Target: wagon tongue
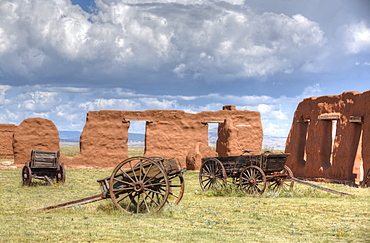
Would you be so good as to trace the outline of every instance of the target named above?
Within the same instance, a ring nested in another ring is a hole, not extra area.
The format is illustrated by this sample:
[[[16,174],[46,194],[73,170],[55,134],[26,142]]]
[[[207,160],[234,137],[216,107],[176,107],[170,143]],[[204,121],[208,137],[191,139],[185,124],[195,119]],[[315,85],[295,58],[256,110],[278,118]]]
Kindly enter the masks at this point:
[[[59,204],[46,207],[37,209],[38,210],[47,210],[59,208],[67,208],[75,206],[77,206],[93,202],[98,201],[103,199],[102,194],[100,194],[102,193],[80,199],[79,199],[64,203]]]
[[[346,192],[341,192],[331,189],[321,186],[298,179],[294,177],[290,177],[290,179],[301,184],[302,184],[318,189],[326,191],[332,193],[342,195],[354,196],[353,194],[345,193]]]

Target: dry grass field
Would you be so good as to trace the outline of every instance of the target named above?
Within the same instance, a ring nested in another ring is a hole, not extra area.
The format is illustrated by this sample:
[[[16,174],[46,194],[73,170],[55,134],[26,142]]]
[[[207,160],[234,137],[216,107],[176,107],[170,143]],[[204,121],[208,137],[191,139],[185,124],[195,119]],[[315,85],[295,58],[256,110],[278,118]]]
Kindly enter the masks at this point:
[[[225,188],[225,192],[201,192],[198,182],[198,174],[194,172],[185,172],[186,191],[182,201],[176,206],[166,206],[158,213],[151,215],[125,214],[117,210],[109,199],[69,209],[56,209],[48,211],[35,211],[39,208],[85,197],[99,193],[99,187],[95,180],[109,176],[111,170],[67,170],[67,180],[65,184],[53,187],[41,182],[34,184],[30,187],[22,187],[21,182],[20,170],[0,170],[0,186],[0,214],[2,225],[0,229],[0,242],[370,242],[369,226],[370,222],[369,204],[370,200],[370,189],[363,189],[334,184],[320,184],[334,189],[354,194],[353,197],[331,194],[301,185],[296,185],[293,192],[280,195],[272,192],[257,196],[244,195],[233,188]]]
[[[29,187],[23,187],[21,183],[21,170],[17,170],[0,170],[0,242],[195,242],[370,242],[370,188],[356,188],[339,184],[317,183],[332,189],[353,194],[355,196],[342,196],[318,190],[304,185],[296,184],[293,192],[279,193],[267,191],[262,195],[253,196],[244,194],[232,186],[225,186],[222,191],[212,191],[204,192],[200,189],[197,172],[185,172],[185,195],[178,206],[164,206],[160,212],[151,215],[141,214],[125,214],[115,208],[109,199],[67,209],[57,209],[46,211],[37,211],[36,209],[101,193],[96,180],[110,175],[113,171],[101,169],[83,169],[67,170],[67,179],[65,184],[50,186],[42,181],[34,183]]]

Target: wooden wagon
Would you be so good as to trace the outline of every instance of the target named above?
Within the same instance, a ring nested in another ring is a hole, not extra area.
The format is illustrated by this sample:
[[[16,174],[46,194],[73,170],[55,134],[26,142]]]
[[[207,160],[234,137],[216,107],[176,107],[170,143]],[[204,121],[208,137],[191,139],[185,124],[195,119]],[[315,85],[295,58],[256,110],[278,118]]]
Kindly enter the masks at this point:
[[[31,150],[31,160],[25,164],[22,170],[22,184],[26,186],[30,186],[33,179],[37,179],[46,181],[53,186],[53,178],[57,182],[61,183],[65,182],[66,176],[64,165],[59,163],[59,158],[60,154],[59,151],[53,152],[49,152],[37,150]]]
[[[286,153],[271,153],[266,151],[256,155],[251,154],[253,151],[246,150],[242,153],[250,153],[248,155],[221,157],[213,157],[203,158],[201,168],[200,167],[199,179],[202,190],[207,190],[230,182],[239,186],[242,191],[250,194],[257,193],[262,194],[268,186],[271,190],[283,190],[287,191],[293,188],[294,182],[291,178],[293,178],[293,174],[289,167],[285,165],[287,158],[290,154]]]
[[[127,213],[153,213],[158,211],[167,203],[171,205],[177,205],[180,201],[184,193],[184,183],[183,172],[187,169],[182,169],[180,165],[176,159],[168,159],[157,157],[131,157],[118,164],[109,177],[97,180],[100,186],[101,193],[88,197],[56,205],[43,208],[41,209],[66,208],[110,198],[115,206],[120,210]]]

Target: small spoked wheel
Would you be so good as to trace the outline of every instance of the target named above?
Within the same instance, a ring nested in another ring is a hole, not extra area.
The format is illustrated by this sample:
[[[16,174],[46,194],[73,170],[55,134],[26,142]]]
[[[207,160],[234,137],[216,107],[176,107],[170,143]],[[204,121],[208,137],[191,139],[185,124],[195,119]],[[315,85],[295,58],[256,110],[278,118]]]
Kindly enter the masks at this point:
[[[184,177],[182,172],[181,172],[178,174],[168,175],[169,179],[170,188],[169,195],[167,201],[169,204],[174,206],[178,204],[181,200],[183,196],[185,188]]]
[[[293,173],[289,167],[285,165],[283,170],[280,172],[278,173],[282,175],[283,176],[278,176],[276,177],[270,182],[268,187],[270,190],[282,192],[290,191],[292,190],[294,185],[294,181],[290,179],[294,177]]]
[[[180,202],[182,198],[184,193],[185,187],[184,177],[182,172],[176,172],[172,173],[168,173],[169,185],[170,186],[169,195],[167,199],[167,203],[171,206],[175,206],[176,205]],[[153,160],[160,163],[162,165],[168,161],[170,160],[160,157],[151,157],[149,158]]]
[[[57,182],[60,183],[64,183],[66,179],[66,174],[64,166],[64,164],[61,164],[60,167],[59,171],[57,175]]]
[[[265,174],[261,168],[257,166],[252,165],[245,168],[240,175],[240,180],[239,178],[240,185],[240,189],[244,192],[250,194],[262,194],[264,191],[266,187],[266,178]]]
[[[143,157],[133,157],[125,160],[116,167],[112,173],[109,183],[109,193],[112,201],[119,210],[129,213],[138,213],[147,214],[156,212],[161,209],[166,202],[170,192],[170,183],[166,172],[162,166],[157,162],[149,158]]]
[[[202,190],[207,190],[226,184],[226,172],[223,165],[218,159],[214,158],[210,158],[208,159],[202,163],[199,174],[199,179]]]
[[[363,181],[360,182],[360,186],[365,188],[370,187],[370,168],[367,172],[366,177],[365,175]]]
[[[29,165],[25,165],[22,170],[22,185],[25,186],[30,186],[31,184],[32,179],[32,175],[31,168],[30,169]]]

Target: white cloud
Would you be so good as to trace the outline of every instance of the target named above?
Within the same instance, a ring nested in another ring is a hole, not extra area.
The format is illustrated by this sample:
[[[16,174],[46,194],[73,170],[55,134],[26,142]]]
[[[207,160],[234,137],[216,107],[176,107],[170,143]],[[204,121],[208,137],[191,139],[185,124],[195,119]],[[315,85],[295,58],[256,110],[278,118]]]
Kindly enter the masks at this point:
[[[316,97],[322,95],[322,90],[320,86],[320,84],[316,83],[315,85],[306,87],[303,92],[299,97],[303,99],[302,100],[305,98],[312,97]]]
[[[7,85],[0,85],[0,108],[2,104],[3,105],[4,105],[8,103],[8,102],[5,96],[8,90],[9,91],[11,88],[11,86]]]
[[[361,21],[360,23],[354,24],[344,26],[344,33],[346,40],[346,47],[348,52],[354,54],[362,52],[370,52],[370,28],[365,21]]]
[[[178,1],[172,4],[167,1],[148,1],[154,4],[147,5],[140,1],[96,1],[97,11],[89,15],[68,1],[43,1],[39,0],[27,2],[16,0],[1,2],[0,7],[0,65],[7,77],[20,77],[29,81],[36,77],[44,77],[42,82],[51,82],[55,77],[69,73],[88,79],[94,79],[105,75],[114,80],[119,77],[142,76],[157,74],[159,70],[173,77],[206,80],[227,80],[238,78],[269,76],[279,72],[290,73],[302,67],[308,59],[315,63],[315,50],[319,50],[326,40],[319,24],[299,14],[290,17],[283,14],[267,13],[257,14],[244,5],[244,1],[233,0],[225,1],[199,1],[194,6],[194,1]],[[241,5],[233,8],[233,4]],[[232,3],[225,5],[220,2]]]

